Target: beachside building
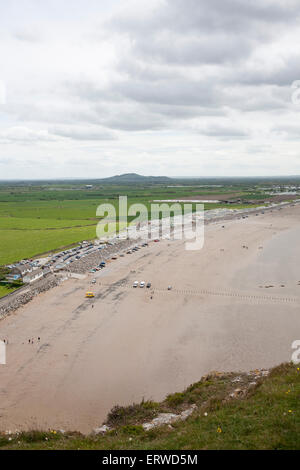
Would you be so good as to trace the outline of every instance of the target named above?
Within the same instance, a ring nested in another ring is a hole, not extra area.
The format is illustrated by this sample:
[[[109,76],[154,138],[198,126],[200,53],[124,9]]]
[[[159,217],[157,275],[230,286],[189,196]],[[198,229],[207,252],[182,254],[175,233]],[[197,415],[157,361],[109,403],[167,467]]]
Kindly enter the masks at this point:
[[[45,267],[41,269],[43,269],[43,276],[46,277],[46,275],[51,273],[51,269],[49,267]]]
[[[53,270],[55,271],[53,272],[56,272],[66,268],[66,264],[64,263],[60,263],[56,265]]]
[[[29,264],[25,264],[23,265],[19,265],[13,268],[10,272],[6,277],[6,279],[10,281],[21,280],[27,274],[32,272],[33,270],[32,266],[29,265]]]
[[[34,282],[43,277],[44,274],[42,270],[36,270],[26,274],[25,275],[23,278],[23,282],[26,283],[30,283]]]
[[[7,281],[13,281],[11,282],[15,281],[23,279],[22,278],[20,274],[13,274],[11,273],[7,275],[6,278]]]

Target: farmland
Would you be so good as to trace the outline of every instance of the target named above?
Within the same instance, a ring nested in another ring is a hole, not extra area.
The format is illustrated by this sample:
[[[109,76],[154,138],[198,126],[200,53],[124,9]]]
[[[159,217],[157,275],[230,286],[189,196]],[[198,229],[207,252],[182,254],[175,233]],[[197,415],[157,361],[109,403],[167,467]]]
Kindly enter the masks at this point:
[[[153,200],[208,198],[213,199],[239,198],[243,199],[243,204],[239,203],[231,205],[231,209],[246,207],[248,198],[253,200],[266,197],[267,193],[262,191],[259,184],[254,185],[252,181],[229,181],[218,184],[214,181],[204,185],[202,181],[187,181],[179,182],[174,180],[174,184],[166,183],[155,184],[151,183],[111,184],[95,183],[92,189],[87,189],[85,184],[81,182],[42,182],[20,183],[4,182],[0,183],[0,231],[1,235],[0,254],[0,265],[11,263],[24,258],[28,258],[65,247],[84,240],[96,238],[96,226],[100,219],[96,215],[97,207],[102,203],[110,203],[114,205],[118,217],[118,199],[120,195],[128,195],[128,204],[141,203],[145,205],[149,211],[150,205]],[[206,210],[224,207],[223,203],[210,202],[204,205]]]
[[[0,285],[0,298],[1,298],[16,290],[16,288],[3,286]]]

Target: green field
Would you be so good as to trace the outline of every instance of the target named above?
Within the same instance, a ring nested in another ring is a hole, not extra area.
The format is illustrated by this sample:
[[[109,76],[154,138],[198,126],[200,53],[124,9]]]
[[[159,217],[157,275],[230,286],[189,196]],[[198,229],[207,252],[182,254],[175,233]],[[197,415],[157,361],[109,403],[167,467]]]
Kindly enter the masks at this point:
[[[5,264],[11,263],[15,261],[32,257],[49,251],[58,249],[86,239],[90,239],[95,238],[95,227],[86,227],[81,228],[76,228],[60,230],[5,230],[1,231],[0,263]]]
[[[53,250],[57,250],[84,240],[96,239],[96,228],[98,223],[101,219],[96,217],[96,209],[99,204],[92,201],[65,201],[65,204],[59,207],[56,201],[50,203],[35,205],[32,208],[32,203],[27,202],[18,204],[16,208],[9,203],[0,203],[0,264],[6,264],[33,257]],[[219,208],[221,205],[213,204],[206,204],[205,210]],[[137,201],[149,207],[150,203],[147,201]],[[230,208],[240,208],[245,206],[238,205]],[[34,213],[38,214],[35,219]],[[117,202],[114,203],[117,209]],[[11,213],[8,217],[7,212]]]
[[[1,298],[16,290],[16,288],[9,288],[4,286],[0,286],[0,298]]]
[[[213,196],[224,195],[229,198],[233,195],[243,198],[246,203],[227,206],[231,209],[248,207],[247,198],[255,199],[262,196],[262,190],[251,183],[229,181],[216,187],[202,184],[196,181],[184,181],[176,186],[168,184],[135,184],[125,185],[95,184],[93,190],[87,190],[82,182],[70,183],[66,182],[30,183],[0,183],[0,265],[7,264],[63,248],[84,240],[96,239],[96,226],[100,219],[96,215],[97,207],[103,203],[109,203],[114,205],[118,217],[118,204],[120,195],[128,195],[128,206],[137,203],[145,204],[149,213],[151,201],[155,200],[202,196]],[[226,207],[223,203],[206,203],[205,210]]]

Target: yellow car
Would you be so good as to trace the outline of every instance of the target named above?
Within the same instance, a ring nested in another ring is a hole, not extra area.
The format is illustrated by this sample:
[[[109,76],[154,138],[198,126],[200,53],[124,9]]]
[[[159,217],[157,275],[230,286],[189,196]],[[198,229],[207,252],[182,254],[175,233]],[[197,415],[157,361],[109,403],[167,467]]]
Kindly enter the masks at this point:
[[[94,298],[95,297],[94,293],[90,292],[87,292],[86,294],[86,298]]]

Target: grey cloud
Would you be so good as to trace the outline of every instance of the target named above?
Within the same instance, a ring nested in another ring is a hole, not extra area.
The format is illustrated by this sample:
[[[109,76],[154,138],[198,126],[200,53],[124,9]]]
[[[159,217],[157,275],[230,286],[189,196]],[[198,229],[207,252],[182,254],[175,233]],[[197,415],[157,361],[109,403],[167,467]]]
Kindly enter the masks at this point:
[[[142,80],[138,80],[133,77],[112,81],[109,86],[102,88],[88,82],[80,82],[69,87],[69,91],[74,97],[98,104],[102,103],[106,106],[113,103],[119,104],[125,100],[141,103],[154,103],[162,105],[187,106],[211,106],[217,101],[218,91],[214,86],[214,81],[206,80],[193,80],[186,77],[164,79],[159,77],[154,81]]]
[[[116,140],[117,138],[113,133],[108,131],[101,128],[97,128],[72,126],[59,126],[55,127],[50,127],[49,132],[52,134],[59,136],[81,141],[89,141]]]
[[[111,114],[111,115],[104,118],[102,122],[105,126],[113,129],[125,131],[136,131],[159,130],[164,129],[168,127],[168,123],[161,116],[152,114],[142,109],[136,109],[134,112],[130,111],[123,110],[123,112]]]
[[[32,31],[26,30],[21,30],[19,31],[18,31],[13,34],[13,37],[19,41],[24,42],[34,43],[42,41],[41,40],[41,36],[37,33]]]
[[[148,63],[144,61],[139,61],[136,57],[129,55],[118,59],[118,70],[123,76],[124,74],[128,77],[134,77],[135,80],[139,80],[143,81],[152,82],[164,80],[170,80],[179,79],[184,77],[184,73],[180,71],[173,68],[168,68],[161,64],[157,63]]]
[[[284,2],[280,1],[276,3],[265,0],[258,2],[251,0],[209,0],[168,0],[158,7],[142,21],[132,15],[124,15],[111,21],[108,27],[121,33],[125,33],[132,39],[136,53],[149,61],[160,60],[169,63],[173,62],[182,63],[222,63],[226,61],[236,61],[248,56],[259,43],[267,41],[278,34],[280,27],[285,25],[285,22],[295,22],[299,15],[297,11],[297,2],[292,0]]]
[[[200,129],[199,132],[203,135],[211,137],[216,137],[224,140],[239,139],[244,139],[249,136],[246,132],[239,128],[235,126],[229,125],[223,125],[219,124],[215,123],[217,124],[212,124],[203,129]]]
[[[0,165],[9,165],[11,163],[11,159],[10,159],[6,157],[0,157]]]
[[[5,144],[14,143],[33,144],[39,142],[50,142],[55,140],[55,137],[49,134],[47,130],[38,130],[32,129],[25,127],[16,126],[0,131],[0,142]]]
[[[242,36],[239,40],[229,32],[225,34],[204,35],[200,33],[197,35],[168,35],[156,36],[150,41],[142,37],[137,43],[136,50],[138,55],[146,58],[151,61],[156,60],[160,62],[172,64],[188,64],[192,65],[201,64],[221,64],[227,62],[237,61],[250,54],[254,46],[254,42]]]
[[[243,64],[243,67],[232,71],[227,78],[226,81],[230,82],[231,81],[237,84],[244,85],[274,85],[282,87],[290,86],[294,80],[300,79],[300,54],[296,51],[290,50],[291,56],[281,57],[281,64],[275,64],[271,67],[266,67],[263,63],[259,63],[254,66],[253,65]]]
[[[164,104],[156,104],[148,104],[148,110],[153,113],[159,114],[168,118],[176,120],[192,119],[199,117],[206,116],[224,116],[226,113],[222,108],[218,107],[192,106]]]
[[[8,102],[2,107],[5,113],[15,117],[18,121],[25,122],[41,122],[49,124],[59,124],[70,125],[90,123],[91,124],[99,124],[98,112],[97,112],[90,106],[86,107],[84,103],[85,99],[84,95],[81,96],[79,102],[75,104],[70,100],[70,96],[65,95],[60,103],[47,103],[47,106],[42,102],[25,102],[27,103]]]
[[[264,112],[288,109],[291,105],[291,93],[290,88],[273,86],[241,86],[237,83],[227,87],[225,83],[220,94],[220,98],[218,102],[218,105],[245,112],[261,111]]]
[[[258,2],[254,0],[249,0],[246,2],[243,0],[211,0],[208,2],[205,0],[167,0],[153,10],[147,19],[143,21],[139,18],[126,13],[114,20],[109,25],[119,30],[128,32],[134,30],[144,33],[149,31],[166,29],[184,32],[189,31],[195,31],[199,32],[200,27],[204,31],[224,31],[224,30],[245,32],[253,22],[266,24],[281,23],[295,18],[295,11],[298,5],[297,0],[276,1],[262,0]]]
[[[213,105],[216,98],[216,91],[213,89],[212,84],[198,81],[199,82],[186,79],[178,80],[174,80],[151,83],[132,80],[124,81],[114,85],[114,89],[121,95],[125,97],[139,102],[165,104],[190,106],[199,105],[204,106]]]
[[[299,140],[300,138],[300,122],[299,125],[283,125],[275,126],[272,128],[272,132],[274,132],[278,136],[282,138],[283,137],[288,140]]]
[[[111,21],[99,27],[101,34],[92,36],[96,28],[93,22],[100,10],[99,3],[94,0],[95,15],[89,12],[91,20],[73,23],[74,18],[70,11],[67,23],[46,23],[41,36],[12,23],[8,37],[9,56],[0,65],[12,69],[7,102],[1,109],[5,115],[3,127],[12,124],[13,128],[0,133],[1,144],[17,143],[31,155],[36,151],[37,158],[53,146],[56,152],[63,154],[62,162],[69,151],[81,161],[83,154],[98,155],[99,141],[109,150],[103,159],[118,163],[118,154],[138,159],[141,151],[150,154],[155,147],[158,162],[163,148],[180,167],[181,156],[193,158],[201,145],[216,149],[214,156],[231,162],[237,154],[234,141],[245,140],[245,147],[251,143],[251,128],[263,138],[270,138],[263,131],[277,125],[272,131],[274,137],[284,140],[297,140],[299,135],[297,129],[280,128],[280,124],[292,110],[290,83],[300,78],[299,69],[300,57],[293,42],[299,33],[299,1],[279,0],[162,0],[146,6],[146,0],[138,2],[138,13],[126,6],[124,15],[114,8]],[[284,50],[280,42],[282,32],[284,44],[291,45]],[[48,131],[36,131],[43,124]],[[82,0],[77,0],[85,10],[86,6]],[[25,79],[17,73],[24,70]],[[175,152],[166,150],[174,145]],[[252,113],[258,113],[256,123]],[[24,130],[17,129],[21,122]],[[140,133],[136,141],[134,132]],[[90,145],[77,145],[87,141]],[[233,149],[232,154],[224,149]],[[21,53],[26,49],[27,56]],[[36,143],[42,143],[38,149]]]

